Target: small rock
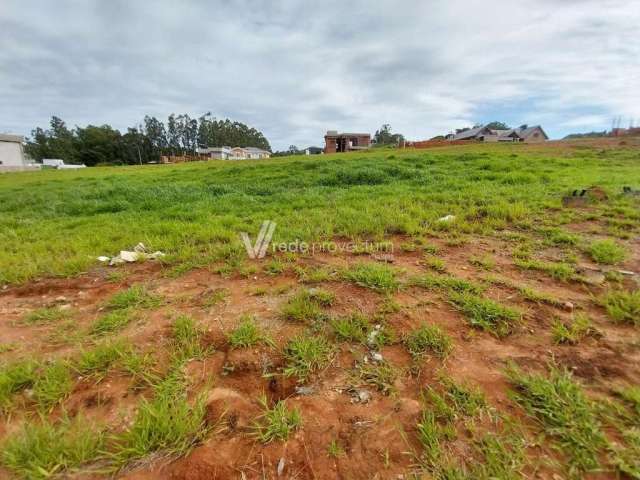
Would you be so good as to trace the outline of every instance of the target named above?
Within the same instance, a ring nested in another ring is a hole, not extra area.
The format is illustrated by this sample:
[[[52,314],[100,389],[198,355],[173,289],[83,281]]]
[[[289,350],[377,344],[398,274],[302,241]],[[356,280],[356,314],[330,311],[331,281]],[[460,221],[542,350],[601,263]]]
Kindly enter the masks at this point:
[[[384,360],[382,355],[378,352],[371,352],[371,356],[372,360],[378,363],[382,362]]]
[[[104,262],[108,262],[110,259],[110,257],[104,256],[100,256],[96,258],[98,259],[97,260],[104,263]]]
[[[356,390],[355,394],[353,397],[354,402],[357,403],[368,403],[371,399],[371,394],[369,391],[362,389],[364,390]]]
[[[139,257],[139,253],[134,251],[120,251],[119,257],[124,261],[127,262],[135,262],[137,261]]]
[[[297,386],[296,385],[295,390],[296,395],[304,396],[308,396],[313,394],[314,392],[315,394],[315,390],[313,387],[309,386]]]
[[[635,272],[623,270],[617,270],[617,273],[619,273],[623,275],[630,276],[634,276],[635,274]]]
[[[281,457],[278,463],[277,470],[277,475],[280,476],[283,474],[285,466],[285,461],[284,457]]]
[[[566,311],[571,312],[574,310],[574,305],[572,302],[566,301],[568,302],[564,302],[562,306]]]

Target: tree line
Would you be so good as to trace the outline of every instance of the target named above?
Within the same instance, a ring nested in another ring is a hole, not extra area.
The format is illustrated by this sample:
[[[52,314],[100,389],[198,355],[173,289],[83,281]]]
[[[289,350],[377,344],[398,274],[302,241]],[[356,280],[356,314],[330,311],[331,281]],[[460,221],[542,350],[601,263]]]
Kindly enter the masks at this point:
[[[269,143],[261,132],[242,123],[224,119],[217,120],[208,113],[198,118],[192,118],[186,114],[179,115],[171,114],[165,123],[154,117],[146,116],[140,125],[128,128],[124,134],[108,125],[69,128],[62,119],[52,116],[48,129],[35,128],[27,140],[26,151],[35,161],[40,161],[44,158],[59,158],[70,164],[83,164],[90,166],[101,164],[140,164],[159,161],[162,155],[180,156],[185,155],[195,155],[198,148],[232,146],[255,147],[271,151]]]

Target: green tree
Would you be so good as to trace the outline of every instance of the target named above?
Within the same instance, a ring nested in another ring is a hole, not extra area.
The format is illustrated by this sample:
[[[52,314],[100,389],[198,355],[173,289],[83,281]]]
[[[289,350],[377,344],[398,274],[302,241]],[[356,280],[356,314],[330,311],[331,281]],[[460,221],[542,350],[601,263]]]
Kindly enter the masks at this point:
[[[393,134],[390,124],[383,124],[380,129],[375,132],[373,142],[378,146],[393,145],[397,145],[404,140],[404,136],[401,134]]]

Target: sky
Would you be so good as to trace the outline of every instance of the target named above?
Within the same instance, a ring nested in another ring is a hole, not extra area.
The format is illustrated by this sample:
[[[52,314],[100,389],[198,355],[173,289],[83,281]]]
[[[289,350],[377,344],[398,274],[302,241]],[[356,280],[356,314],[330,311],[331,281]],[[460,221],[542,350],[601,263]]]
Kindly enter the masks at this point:
[[[640,125],[640,0],[539,0],[517,1],[471,0],[227,1],[0,0],[0,131],[28,135],[35,126],[46,127],[52,114],[62,118],[68,125],[109,124],[123,131],[140,123],[146,114],[164,119],[172,112],[198,117],[209,111],[215,117],[240,121],[263,131],[274,150],[323,144],[325,130],[373,132],[386,122],[410,140],[421,140],[462,127],[498,120],[513,126],[541,124],[552,139],[576,132],[610,129],[614,118],[621,117],[623,126]]]

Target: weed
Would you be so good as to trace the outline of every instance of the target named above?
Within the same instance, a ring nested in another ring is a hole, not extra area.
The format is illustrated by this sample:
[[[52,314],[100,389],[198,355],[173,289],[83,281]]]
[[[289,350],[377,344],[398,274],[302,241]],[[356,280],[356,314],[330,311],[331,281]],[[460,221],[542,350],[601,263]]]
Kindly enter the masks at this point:
[[[409,281],[409,285],[415,286],[427,289],[439,289],[446,290],[451,292],[480,294],[484,291],[483,287],[470,281],[451,276],[437,275],[427,275],[429,274],[418,277],[412,277]]]
[[[621,290],[608,292],[600,302],[605,308],[609,316],[616,322],[630,324],[636,326],[640,326],[640,290],[629,292]]]
[[[507,375],[516,389],[512,396],[530,415],[541,423],[549,435],[557,439],[568,458],[569,473],[573,477],[579,477],[584,472],[594,470],[599,467],[598,455],[606,445],[606,440],[597,419],[594,406],[584,393],[581,387],[573,379],[571,373],[566,370],[551,366],[549,375],[526,374],[512,364],[507,371]]]
[[[110,341],[96,345],[91,349],[82,351],[79,358],[73,363],[73,367],[80,375],[93,375],[102,376],[117,362],[121,359],[128,347],[121,341]]]
[[[212,351],[210,348],[204,347],[202,343],[204,332],[195,322],[191,317],[184,315],[180,315],[175,320],[173,326],[172,351],[174,360],[179,363],[192,359],[201,359]]]
[[[449,354],[453,347],[451,338],[439,327],[434,325],[424,325],[412,331],[403,338],[403,343],[415,360],[430,352],[441,358],[445,358]]]
[[[356,342],[366,343],[367,336],[371,328],[369,321],[365,316],[359,313],[354,313],[349,316],[335,319],[330,323],[332,327],[337,339],[341,341]]]
[[[333,302],[334,298],[333,293],[318,289],[302,290],[288,300],[281,312],[284,319],[299,322],[306,322],[315,321],[321,319],[324,315],[321,308],[323,306],[328,306]]]
[[[346,455],[345,451],[336,439],[332,439],[327,448],[327,452],[329,456],[335,459]]]
[[[640,478],[640,428],[633,428],[623,433],[623,437],[627,445],[626,447],[622,447],[618,446],[613,449],[612,462],[618,472],[629,478],[637,479]]]
[[[589,246],[588,251],[593,260],[601,264],[613,265],[622,262],[627,256],[627,250],[614,241],[609,239],[604,240],[595,241]]]
[[[576,276],[575,268],[570,264],[559,262],[544,262],[536,260],[516,260],[514,265],[526,270],[536,270],[544,272],[548,274],[553,278],[562,281],[568,281],[574,279]]]
[[[235,349],[240,348],[247,348],[262,343],[273,345],[273,342],[263,333],[261,331],[253,317],[247,316],[241,316],[240,323],[228,336],[228,341],[231,347]]]
[[[427,243],[423,245],[423,249],[426,254],[435,255],[436,255],[440,252],[440,248],[436,245]]]
[[[500,338],[504,337],[512,333],[516,323],[520,320],[521,314],[517,311],[499,304],[490,299],[480,297],[471,293],[452,293],[449,298],[454,306],[464,313],[472,326],[491,333]]]
[[[36,378],[36,374],[39,364],[33,360],[21,360],[15,362],[3,365],[0,369],[0,412],[6,412],[10,407],[12,403],[12,398],[14,394],[32,386]]]
[[[289,410],[283,401],[278,401],[273,408],[269,408],[266,397],[264,396],[259,400],[263,408],[263,412],[254,424],[255,434],[258,440],[263,443],[269,443],[275,440],[285,441],[292,432],[300,428],[302,421],[302,417],[299,410],[296,408]]]
[[[490,255],[485,255],[481,257],[475,256],[470,258],[469,263],[472,265],[488,271],[492,270],[496,267],[495,261]]]
[[[161,305],[162,301],[160,297],[149,292],[145,286],[141,285],[134,285],[128,289],[117,293],[106,303],[106,307],[112,310],[132,308],[141,308],[146,309],[155,308]]]
[[[437,257],[431,256],[425,256],[424,261],[426,266],[431,269],[437,271],[435,272],[444,273],[446,270],[446,266],[445,262],[441,259]]]
[[[45,412],[50,410],[56,405],[64,400],[71,392],[73,384],[69,368],[65,361],[58,360],[43,367],[42,371],[39,372],[33,384],[32,392],[32,396],[41,411]]]
[[[568,325],[558,320],[555,321],[552,326],[552,333],[555,344],[570,344],[575,345],[584,337],[594,332],[591,321],[587,315],[583,314],[577,314]]]
[[[278,259],[272,259],[263,267],[263,271],[268,275],[275,276],[282,274],[286,269],[286,264]]]
[[[90,334],[99,336],[119,331],[129,324],[135,317],[131,308],[124,308],[111,311],[103,315],[96,320],[91,327]]]
[[[622,388],[616,391],[617,394],[631,407],[632,407],[636,415],[640,418],[640,386],[627,386],[629,387]]]
[[[286,363],[284,370],[285,376],[296,376],[300,381],[304,381],[314,372],[326,366],[330,361],[333,349],[327,340],[321,336],[316,336],[300,335],[290,340],[287,344],[284,350],[284,356]]]
[[[357,373],[359,379],[369,385],[374,386],[377,390],[386,395],[388,395],[395,390],[394,384],[398,375],[397,370],[387,362],[382,362],[377,364],[367,363],[362,363],[358,366]]]
[[[219,289],[216,289],[208,295],[203,302],[203,308],[211,308],[216,305],[224,301],[229,295],[229,291],[220,287]]]
[[[330,281],[334,279],[336,275],[335,271],[327,267],[320,267],[316,268],[310,267],[305,268],[303,267],[296,267],[295,270],[301,283],[318,283]]]
[[[487,406],[483,393],[479,390],[466,384],[457,383],[452,379],[447,377],[443,377],[439,380],[443,386],[445,398],[455,411],[463,415],[469,416],[473,417]]]
[[[57,306],[55,307],[46,307],[35,310],[29,313],[24,317],[23,322],[30,325],[40,325],[55,322],[68,317],[71,313],[67,310],[64,310]]]
[[[9,470],[22,477],[32,479],[47,478],[74,470],[89,462],[93,461],[101,455],[105,437],[104,432],[87,426],[87,420],[79,416],[72,420],[65,416],[55,424],[43,418],[38,421],[31,421],[24,424],[22,430],[9,436],[4,443],[2,451],[2,461]]]
[[[396,275],[396,271],[387,265],[374,263],[358,263],[341,272],[344,279],[363,287],[378,291],[392,291],[399,289],[399,282]]]
[[[193,403],[189,403],[186,398],[184,380],[179,374],[174,371],[160,383],[155,386],[155,395],[151,400],[143,399],[139,406],[133,423],[126,431],[115,438],[115,450],[112,456],[117,465],[122,465],[132,460],[141,458],[153,452],[161,452],[168,455],[179,456],[189,451],[193,446],[202,441],[209,430],[205,421],[205,398],[199,395]]]

